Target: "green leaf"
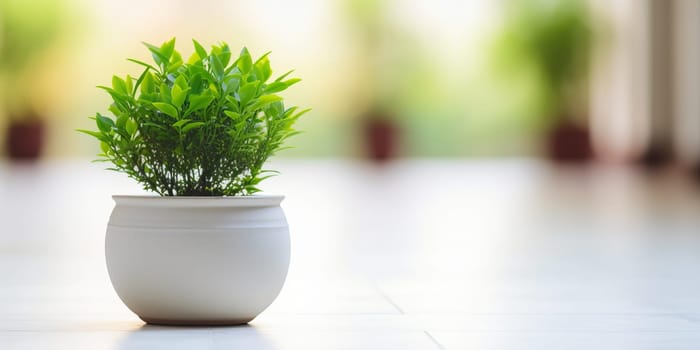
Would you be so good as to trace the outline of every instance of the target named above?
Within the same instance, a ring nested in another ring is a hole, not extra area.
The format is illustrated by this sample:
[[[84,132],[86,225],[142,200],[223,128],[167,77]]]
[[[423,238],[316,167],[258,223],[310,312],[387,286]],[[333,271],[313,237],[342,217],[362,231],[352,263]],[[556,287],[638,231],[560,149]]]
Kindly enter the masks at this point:
[[[275,80],[275,82],[279,82],[281,81],[294,71],[295,70],[291,70],[287,72],[282,75]]]
[[[164,62],[169,62],[174,50],[176,38],[172,38],[172,39],[162,44],[160,48],[160,52],[161,54],[164,58]]]
[[[168,103],[155,102],[157,103],[153,103],[153,106],[157,108],[158,110],[167,115],[176,119],[178,119],[178,113],[176,108],[172,105]]]
[[[235,121],[240,119],[241,115],[238,113],[231,111],[226,110],[225,112],[224,110],[225,115],[226,115],[231,118],[231,119]]]
[[[106,142],[102,141],[101,140],[100,145],[101,149],[104,154],[108,154],[110,150],[110,148],[108,144]]]
[[[291,78],[293,79],[289,79],[283,82],[287,87],[287,88],[301,81],[301,79],[297,78]]]
[[[144,42],[143,43],[149,50],[152,54],[152,56],[157,65],[161,66],[169,61],[169,57],[166,57],[161,53],[160,48],[151,44]]]
[[[127,95],[129,94],[127,88],[126,82],[122,79],[116,75],[112,77],[112,89],[117,92],[121,94]]]
[[[272,75],[272,71],[270,67],[270,63],[268,58],[266,57],[267,53],[264,57],[257,61],[255,65],[256,69],[256,71],[260,74],[258,78],[263,82],[267,81],[270,77]]]
[[[140,85],[141,85],[147,74],[150,75],[149,70],[149,68],[146,68],[142,73],[137,80],[135,86],[134,84],[133,90],[131,93],[132,98],[135,97],[136,92],[138,89]]]
[[[134,135],[137,130],[138,126],[136,122],[133,119],[129,118],[126,122],[125,128],[129,135]]]
[[[115,125],[114,121],[112,119],[97,113],[96,116],[96,123],[98,127],[98,129],[104,133],[109,133]]]
[[[197,55],[202,59],[206,58],[208,56],[206,51],[202,45],[194,39],[192,39]]]
[[[224,74],[224,67],[218,56],[214,55],[212,56],[211,57],[211,65],[213,74],[219,79],[217,80],[221,80]]]
[[[193,122],[188,124],[182,128],[182,132],[185,133],[193,129],[198,128],[205,124],[204,122]]]
[[[265,108],[272,103],[280,101],[282,101],[282,97],[281,97],[277,95],[263,95],[258,98],[251,108],[252,109],[261,109]]]
[[[210,95],[192,95],[189,99],[189,107],[185,114],[189,114],[196,111],[203,109],[209,106],[214,99],[214,97]]]
[[[172,57],[169,64],[167,66],[167,72],[171,73],[175,72],[182,66],[183,62],[182,58],[178,51],[176,51],[172,53]]]
[[[264,60],[268,58],[268,57],[271,53],[271,51],[268,51],[256,60],[255,65],[256,65]]]
[[[176,128],[180,128],[185,124],[191,121],[191,119],[182,119],[172,124],[172,126]]]
[[[155,86],[153,77],[151,73],[147,72],[141,84],[141,92],[146,94],[155,92]]]
[[[180,75],[175,79],[174,84],[178,86],[183,90],[184,90],[190,87],[189,86],[185,77],[186,76]]]
[[[242,73],[247,73],[251,70],[253,65],[251,56],[247,49],[247,48],[244,47],[241,51],[238,61],[237,66]]]
[[[127,114],[120,114],[122,115],[118,115],[116,121],[116,127],[120,129],[122,129],[125,127],[128,116]]]
[[[238,101],[244,106],[253,98],[255,97],[256,91],[257,89],[256,84],[252,84],[248,83],[241,86],[238,92]]]
[[[78,129],[76,131],[89,135],[96,138],[101,141],[105,141],[108,140],[106,136],[105,138],[105,135],[99,132],[90,130]]]
[[[284,106],[282,102],[281,101],[277,101],[270,104],[267,110],[266,109],[266,114],[273,116],[278,116],[283,114],[284,112]]]
[[[186,98],[189,87],[184,90],[178,85],[174,85],[171,92],[172,96],[172,103],[176,108],[180,109]]]
[[[305,109],[295,114],[292,118],[296,120],[297,119],[303,115],[311,111],[313,109],[309,108],[307,109]]]
[[[127,75],[125,80],[126,90],[126,94],[131,96],[134,88],[133,81],[130,75]]]
[[[266,92],[264,93],[275,93],[280,92],[286,90],[288,86],[285,83],[281,82],[273,82],[265,87],[264,91]]]
[[[159,90],[161,100],[164,101],[170,102],[172,98],[171,95],[171,90],[166,83],[161,83]]]
[[[231,53],[229,46],[225,43],[223,43],[220,47],[220,52],[216,53],[219,58],[223,66],[226,67],[230,61]]]
[[[143,66],[153,70],[155,71],[159,71],[155,67],[147,63],[134,59],[128,58],[127,60],[132,62]]]

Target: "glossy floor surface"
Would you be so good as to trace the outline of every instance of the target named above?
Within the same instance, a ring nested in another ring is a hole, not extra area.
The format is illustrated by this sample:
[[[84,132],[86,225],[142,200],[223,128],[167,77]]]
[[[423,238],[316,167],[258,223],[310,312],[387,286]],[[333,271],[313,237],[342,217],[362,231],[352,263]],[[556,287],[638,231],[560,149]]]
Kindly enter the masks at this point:
[[[263,186],[268,192],[288,195],[283,203],[292,233],[292,260],[287,282],[276,302],[248,326],[199,328],[147,326],[125,308],[112,290],[104,263],[104,229],[113,204],[109,195],[142,193],[136,184],[118,174],[100,170],[102,165],[79,161],[55,161],[33,166],[0,165],[0,349],[594,349],[698,349],[700,338],[700,187],[671,172],[648,174],[620,167],[557,167],[531,160],[483,161],[403,161],[379,167],[345,161],[282,161],[273,165],[284,173]]]

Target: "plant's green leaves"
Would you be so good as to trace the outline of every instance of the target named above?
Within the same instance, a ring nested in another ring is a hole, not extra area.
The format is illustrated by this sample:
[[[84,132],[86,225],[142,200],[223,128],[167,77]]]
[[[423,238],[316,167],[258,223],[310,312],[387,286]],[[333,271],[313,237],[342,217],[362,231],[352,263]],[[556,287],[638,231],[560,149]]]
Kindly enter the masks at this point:
[[[233,120],[236,121],[240,119],[241,117],[242,116],[238,113],[231,111],[226,110],[224,113]]]
[[[225,43],[221,43],[223,44],[220,47],[220,52],[216,53],[219,58],[223,66],[226,67],[230,61],[231,53],[229,46]]]
[[[241,51],[239,58],[237,61],[237,66],[239,70],[243,73],[247,73],[251,70],[253,65],[251,56],[247,49],[247,48],[244,47]]]
[[[101,141],[107,141],[108,139],[105,135],[100,132],[92,131],[91,130],[77,129],[76,131],[92,136]]]
[[[269,105],[275,102],[282,101],[281,97],[277,95],[262,95],[264,96],[260,96],[252,106],[251,109],[255,110],[256,109],[263,109],[267,107]]]
[[[193,122],[186,125],[182,128],[182,132],[185,133],[193,129],[198,128],[205,124],[204,122]]]
[[[202,91],[204,87],[202,78],[201,74],[194,74],[190,79],[190,83],[189,85],[191,89],[192,90],[190,90],[192,94],[200,94]]]
[[[134,88],[133,81],[130,75],[127,75],[125,80],[126,94],[131,96]]]
[[[98,127],[99,130],[104,133],[109,133],[115,125],[114,121],[110,118],[97,113],[96,116],[96,123]]]
[[[116,75],[112,77],[112,89],[117,92],[121,94],[128,95],[127,86],[125,81]]]
[[[112,103],[108,109],[111,112],[115,115],[117,115],[121,113],[123,113],[123,111],[119,109],[119,108],[116,103]]]
[[[237,90],[240,82],[237,78],[232,76],[229,76],[225,78],[224,83],[222,83],[222,87],[225,94],[229,94]]]
[[[110,147],[106,142],[102,141],[101,140],[100,145],[101,149],[103,153],[103,154],[107,155],[109,153],[110,149]]]
[[[145,42],[142,43],[149,49],[149,50],[152,54],[152,56],[157,65],[161,66],[169,61],[169,57],[165,57],[161,52],[159,47],[153,45]]]
[[[287,72],[282,75],[275,80],[275,82],[280,82],[293,72],[295,71],[293,70],[291,70]]]
[[[194,53],[192,53],[188,59],[187,62],[188,65],[193,65],[198,63],[201,62],[201,59],[199,55],[198,56],[196,52]]]
[[[147,74],[151,74],[149,72],[149,68],[146,68],[142,73],[137,80],[135,85],[133,87],[133,91],[131,92],[131,96],[132,98],[135,97],[136,92],[139,88],[140,84],[142,83],[145,78]]]
[[[210,56],[211,60],[212,73],[216,76],[217,80],[221,80],[223,78],[224,72],[224,67],[222,63],[217,55],[212,55],[214,56]]]
[[[257,88],[256,84],[248,83],[243,85],[239,88],[238,95],[238,100],[241,104],[243,106],[247,105],[248,102],[255,97],[256,92]]]
[[[280,92],[286,90],[288,86],[285,83],[281,82],[273,82],[265,87],[264,92],[267,93],[275,93]]]
[[[176,119],[178,119],[178,113],[176,108],[172,105],[168,103],[155,102],[157,103],[153,103],[153,106],[163,113]]]
[[[167,131],[167,129],[164,125],[158,124],[151,122],[147,122],[143,123],[144,126],[148,126],[153,127],[160,129],[164,131]]]
[[[176,38],[172,38],[172,39],[162,44],[160,48],[160,52],[161,54],[164,58],[164,62],[169,62],[172,55],[174,51]]]
[[[207,57],[208,56],[207,52],[204,48],[200,43],[193,39],[193,41],[192,39],[195,48],[196,54],[200,57],[198,58],[203,59]]]
[[[153,93],[155,90],[155,86],[153,77],[151,73],[147,72],[145,75],[143,80],[141,84],[141,92],[142,94],[146,94]]]
[[[176,128],[180,128],[185,124],[190,122],[192,120],[190,119],[182,119],[172,124],[172,126]]]
[[[294,78],[286,80],[283,82],[287,87],[287,88],[301,81],[301,79],[297,78]]]
[[[174,85],[171,92],[172,94],[172,103],[176,108],[180,109],[185,100],[186,99],[189,88],[187,88],[183,90],[180,86],[181,85]]]
[[[128,133],[128,134],[133,136],[136,132],[138,128],[138,126],[136,122],[133,119],[129,118],[126,122],[125,128]]]
[[[190,87],[189,86],[187,82],[187,80],[184,75],[180,75],[175,79],[174,84],[178,86],[183,90],[184,90]]]
[[[214,96],[219,96],[219,91],[216,86],[215,84],[211,83],[209,84],[208,93],[209,93]]]
[[[189,107],[185,113],[186,114],[190,114],[190,113],[204,109],[209,106],[214,99],[214,96],[208,95],[191,95],[189,99]]]
[[[245,47],[231,64],[230,47],[225,42],[213,47],[209,53],[193,39],[195,52],[187,64],[183,64],[181,55],[175,48],[174,39],[157,46],[145,44],[155,61],[154,65],[136,60],[129,60],[145,68],[138,78],[126,76],[122,83],[116,78],[111,87],[99,87],[109,93],[113,100],[109,108],[114,117],[96,115],[97,131],[81,131],[103,142],[101,156],[114,164],[114,170],[123,172],[142,183],[145,188],[163,195],[245,195],[258,191],[258,184],[270,175],[260,170],[269,156],[282,149],[284,140],[297,133],[292,124],[307,111],[299,111],[296,107],[285,109],[282,98],[277,94],[300,80],[288,78],[290,71],[269,84],[272,73],[267,52],[253,63],[249,52]],[[196,173],[203,159],[217,159],[208,174]],[[207,182],[203,187],[200,181]]]
[[[272,71],[270,67],[270,63],[267,57],[265,57],[257,62],[256,62],[255,66],[256,76],[257,74],[259,80],[263,82],[266,82],[270,77],[272,73]]]
[[[215,76],[201,66],[191,66],[189,67],[193,74],[199,75],[204,81],[215,81],[217,80]],[[198,88],[194,85],[194,83],[189,84],[194,88]]]
[[[172,98],[171,95],[171,91],[170,87],[166,84],[162,83],[159,88],[160,96],[161,100],[164,101],[170,102]]]
[[[267,52],[258,58],[258,60],[256,60],[254,64],[256,65],[264,60],[268,58],[268,57],[271,53],[271,51],[269,51]]]
[[[157,72],[158,70],[153,66],[147,63],[134,59],[129,58],[127,60],[132,62],[143,66]]]
[[[172,58],[171,56],[170,62],[167,67],[167,72],[171,73],[176,71],[182,66],[183,62],[182,58],[179,52],[176,51],[172,53]]]
[[[116,119],[116,126],[118,129],[122,129],[125,127],[128,116],[127,114],[120,114],[122,115],[118,115]]]

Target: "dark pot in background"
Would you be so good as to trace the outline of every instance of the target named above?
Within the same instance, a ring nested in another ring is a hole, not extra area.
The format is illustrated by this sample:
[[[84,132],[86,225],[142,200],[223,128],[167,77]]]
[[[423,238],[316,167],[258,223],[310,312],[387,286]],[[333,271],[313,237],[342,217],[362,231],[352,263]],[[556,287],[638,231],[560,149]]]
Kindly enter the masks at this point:
[[[589,130],[585,127],[579,126],[565,119],[550,130],[547,136],[547,152],[550,159],[556,162],[566,163],[585,162],[591,160],[593,156],[590,134]]]
[[[400,133],[400,129],[397,120],[391,113],[380,107],[375,106],[368,111],[364,113],[361,119],[360,131],[364,154],[367,158],[376,162],[384,162],[392,159],[396,157],[398,153]]]
[[[364,137],[365,141],[366,155],[372,160],[380,162],[386,161],[396,157],[398,138],[398,128],[393,120],[385,118],[367,118],[364,123]]]
[[[7,128],[6,143],[6,155],[12,160],[34,160],[38,159],[42,152],[44,141],[45,126],[43,121],[36,119],[30,119],[32,120],[12,121]]]

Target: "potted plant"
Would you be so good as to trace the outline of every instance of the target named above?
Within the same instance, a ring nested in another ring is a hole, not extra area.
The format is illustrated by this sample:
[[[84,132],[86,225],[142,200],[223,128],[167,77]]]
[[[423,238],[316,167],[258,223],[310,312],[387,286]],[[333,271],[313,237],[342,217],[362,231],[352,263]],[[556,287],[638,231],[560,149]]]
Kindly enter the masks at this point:
[[[540,83],[543,114],[548,118],[548,133],[545,137],[547,152],[550,158],[556,161],[572,162],[589,160],[592,156],[592,149],[587,121],[585,117],[586,83],[590,53],[593,45],[593,35],[590,25],[589,14],[584,2],[579,0],[510,0],[507,15],[507,21],[497,41],[498,60],[511,69],[532,69]]]
[[[65,31],[69,22],[68,6],[63,1],[51,0],[24,1],[20,0],[2,0],[0,4],[0,103],[2,107],[0,114],[4,115],[7,121],[5,132],[5,150],[10,159],[34,160],[40,156],[43,148],[45,131],[45,115],[32,104],[37,82],[46,83],[38,72],[37,65],[41,63],[40,59],[58,40]]]
[[[106,237],[106,261],[112,284],[122,301],[145,322],[157,324],[226,325],[247,323],[267,307],[277,296],[286,278],[290,251],[287,222],[280,206],[283,196],[256,194],[260,182],[276,172],[262,169],[267,158],[280,149],[285,139],[297,133],[293,128],[295,121],[308,110],[285,107],[279,93],[300,80],[287,78],[291,71],[272,81],[268,53],[254,61],[246,47],[234,58],[227,44],[212,46],[210,52],[193,39],[195,51],[186,62],[175,48],[175,38],[158,46],[146,44],[156,64],[129,59],[145,68],[138,78],[113,76],[111,87],[101,86],[112,98],[113,102],[109,107],[112,117],[97,113],[94,118],[98,130],[79,130],[100,140],[101,159],[112,163],[112,170],[124,173],[160,196],[113,196],[116,204],[109,220]]]

